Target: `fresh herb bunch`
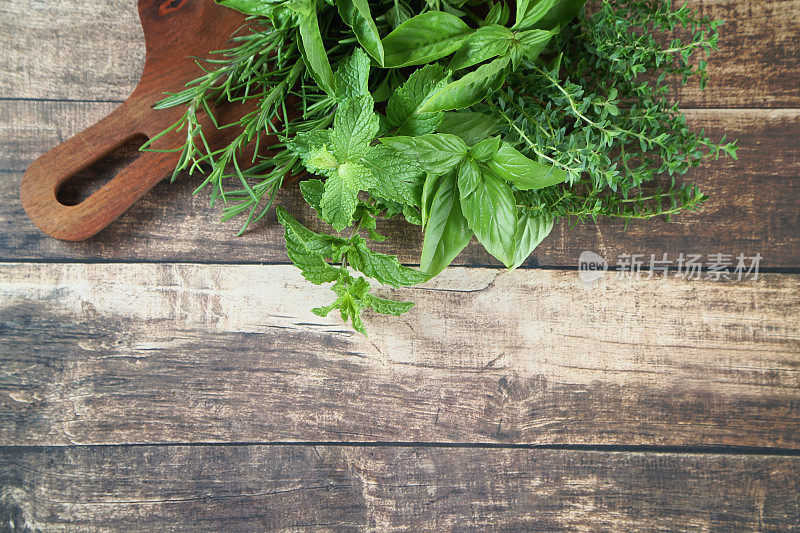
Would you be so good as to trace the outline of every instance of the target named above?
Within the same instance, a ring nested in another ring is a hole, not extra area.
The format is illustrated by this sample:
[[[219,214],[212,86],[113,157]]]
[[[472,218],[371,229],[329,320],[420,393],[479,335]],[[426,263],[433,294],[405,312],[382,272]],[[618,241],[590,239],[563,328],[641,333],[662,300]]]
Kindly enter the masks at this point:
[[[667,100],[670,79],[685,84],[695,76],[706,86],[706,59],[695,60],[695,51],[706,56],[717,47],[718,21],[698,16],[686,7],[674,8],[669,0],[606,0],[587,10],[583,0],[517,0],[513,3],[482,0],[218,0],[222,4],[251,16],[249,28],[233,38],[233,47],[200,64],[206,73],[158,106],[186,105],[184,116],[169,129],[187,132],[176,171],[201,171],[207,175],[198,190],[211,186],[211,199],[225,202],[225,218],[247,214],[243,229],[265,215],[287,175],[314,175],[299,185],[304,198],[334,231],[329,234],[310,231],[278,206],[278,220],[284,227],[288,256],[312,284],[332,283],[335,302],[312,311],[323,316],[336,309],[358,332],[366,333],[360,315],[366,309],[399,316],[413,305],[374,296],[368,278],[394,287],[414,285],[440,273],[474,237],[509,269],[520,266],[560,219],[581,220],[605,216],[632,220],[697,209],[706,198],[694,187],[674,180],[707,157],[736,156],[736,143],[716,142],[687,127],[685,116]],[[396,257],[371,251],[367,240],[382,241],[375,221],[400,216],[424,229],[420,271],[400,265]],[[198,113],[213,115],[218,102],[238,102],[248,110],[235,125],[242,131],[227,147],[210,149]],[[252,161],[242,161],[248,147],[255,149]],[[668,39],[676,29],[689,37]]]

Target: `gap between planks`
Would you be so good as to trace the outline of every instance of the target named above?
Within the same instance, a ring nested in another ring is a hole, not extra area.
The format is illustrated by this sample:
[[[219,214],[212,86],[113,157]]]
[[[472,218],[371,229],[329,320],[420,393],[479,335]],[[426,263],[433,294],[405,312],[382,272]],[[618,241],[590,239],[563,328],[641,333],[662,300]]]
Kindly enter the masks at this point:
[[[71,259],[67,260],[46,258],[34,260],[27,258],[20,259],[10,258],[5,258],[0,265],[30,266],[42,264],[47,265],[152,265],[183,266],[258,266],[269,267],[294,266],[290,261],[197,261],[192,262],[154,259],[150,260],[102,259]],[[580,268],[575,265],[524,265],[514,270],[525,271],[552,271],[577,272]],[[796,267],[759,267],[759,274],[795,275],[800,274],[800,266]],[[448,268],[483,269],[496,270],[500,273],[510,271],[503,267],[493,264],[472,263],[463,265],[457,264]],[[419,262],[401,262],[402,265],[414,268],[419,268]],[[608,272],[612,273],[619,272],[621,268],[609,265]],[[646,275],[650,272],[649,267],[643,265],[640,271],[642,275]],[[668,271],[672,275],[679,271],[676,267],[669,267]],[[704,266],[700,269],[700,273],[708,273],[708,268]]]
[[[80,448],[146,448],[169,447],[242,447],[254,446],[265,447],[321,447],[362,448],[405,448],[458,449],[511,450],[583,452],[630,454],[712,455],[772,457],[800,457],[800,449],[744,446],[670,446],[648,445],[595,445],[587,444],[571,445],[567,444],[559,445],[514,444],[469,442],[364,441],[248,441],[214,442],[199,442],[115,443],[87,444],[7,445],[0,445],[0,450],[32,450]]]

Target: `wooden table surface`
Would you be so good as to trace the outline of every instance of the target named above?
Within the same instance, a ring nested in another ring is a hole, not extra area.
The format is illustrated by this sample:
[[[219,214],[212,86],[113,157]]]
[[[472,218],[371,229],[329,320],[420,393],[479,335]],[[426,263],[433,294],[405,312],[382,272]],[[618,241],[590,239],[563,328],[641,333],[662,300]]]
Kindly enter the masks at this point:
[[[740,158],[704,166],[690,175],[712,197],[703,213],[624,227],[606,220],[573,228],[558,226],[523,269],[506,274],[476,245],[471,245],[441,278],[425,286],[390,293],[418,304],[402,319],[366,316],[369,339],[308,311],[329,296],[305,283],[287,260],[274,215],[240,239],[234,236],[239,221],[219,224],[205,196],[191,197],[192,179],[160,185],[116,223],[88,242],[69,244],[44,237],[25,218],[17,197],[22,172],[39,154],[105,116],[132,91],[143,65],[144,47],[133,0],[3,0],[0,4],[0,432],[0,530],[248,531],[277,528],[579,530],[800,530],[800,0],[691,0],[700,11],[727,20],[706,92],[690,87],[676,93],[694,126],[740,139]],[[613,274],[588,287],[576,275],[578,255],[592,249],[613,263],[620,254],[762,254],[759,278],[742,280],[618,279]],[[410,264],[418,259],[419,230],[399,223],[384,226],[393,239],[385,247]],[[278,201],[303,220],[309,220],[297,190],[287,190]]]

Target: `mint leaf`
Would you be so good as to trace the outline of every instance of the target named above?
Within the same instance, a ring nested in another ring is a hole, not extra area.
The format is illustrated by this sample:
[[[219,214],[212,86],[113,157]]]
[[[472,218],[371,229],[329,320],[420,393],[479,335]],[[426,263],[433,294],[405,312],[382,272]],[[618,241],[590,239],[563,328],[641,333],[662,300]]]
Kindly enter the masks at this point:
[[[368,293],[365,298],[365,302],[376,312],[389,315],[399,316],[411,309],[414,304],[409,302],[402,302],[381,298]]]
[[[347,98],[340,103],[335,115],[333,129],[300,133],[288,144],[290,150],[299,156],[309,171],[328,177],[319,195],[319,183],[305,185],[304,194],[308,191],[307,201],[320,212],[322,218],[339,231],[350,225],[358,202],[357,198],[359,191],[373,189],[380,184],[380,176],[364,165],[361,159],[371,151],[370,144],[378,130],[378,115],[373,112],[373,100],[368,94],[355,98]],[[366,58],[364,52],[351,55],[351,64],[360,61],[358,57]],[[357,67],[342,66],[342,72],[355,71]]]
[[[472,159],[461,164],[458,171],[458,186],[462,211],[470,228],[487,251],[508,267],[513,264],[515,247],[514,237],[516,226],[516,205],[511,188],[502,180],[490,174],[481,174],[477,163]]]
[[[349,183],[353,183],[359,190],[374,188],[377,184],[377,180],[370,168],[361,163],[346,161],[341,164],[337,170],[338,175],[346,179]]]
[[[419,135],[435,132],[443,117],[442,112],[426,113],[419,112],[420,107],[426,102],[432,92],[446,84],[444,69],[439,65],[427,65],[411,74],[407,82],[395,91],[389,99],[386,109],[386,114],[391,126],[398,129],[397,135]]]
[[[376,183],[372,187],[379,197],[401,203],[415,206],[419,205],[419,199],[423,179],[425,174],[421,167],[414,161],[401,155],[397,150],[387,145],[379,145],[372,148],[362,160],[363,165],[371,171]]]
[[[351,161],[356,161],[368,153],[370,143],[375,137],[378,131],[379,123],[378,115],[373,112],[373,100],[369,94],[355,98],[347,99],[341,102],[336,112],[334,120],[334,126],[330,133],[333,153],[340,162]]]
[[[358,202],[357,197],[359,190],[359,183],[348,173],[343,174],[337,173],[326,179],[323,195],[320,202],[322,218],[340,232],[346,227],[350,225]]]
[[[367,335],[360,314],[372,306],[378,313],[399,315],[411,308],[412,304],[385,299],[369,294],[370,285],[363,276],[355,280],[344,268],[332,266],[326,259],[341,261],[345,252],[353,266],[382,283],[391,284],[395,286],[412,284],[427,280],[424,274],[399,264],[394,256],[375,253],[368,249],[363,238],[356,234],[349,240],[314,232],[306,228],[279,206],[277,212],[279,222],[284,226],[287,254],[306,279],[316,284],[335,282],[331,288],[338,297],[329,305],[311,310],[319,316],[326,316],[332,311],[338,308],[343,321],[351,320],[354,328],[361,333]],[[358,208],[374,222],[370,215],[373,208],[362,203]],[[314,195],[317,184],[306,189]]]
[[[299,132],[287,145],[290,150],[301,158],[301,160],[309,171],[317,174],[330,175],[330,171],[338,166],[338,163],[329,149],[331,143],[329,131],[324,130],[320,131]]]
[[[349,264],[357,270],[381,283],[397,287],[413,285],[427,281],[429,277],[420,271],[401,265],[395,256],[374,252],[367,247],[363,238],[352,239],[352,245],[347,254]]]
[[[324,189],[324,184],[321,180],[315,179],[301,181],[300,186],[301,192],[306,202],[319,213],[321,210],[321,202]]]
[[[365,335],[367,334],[361,318],[362,311],[368,307],[367,301],[365,301],[370,285],[362,276],[352,283],[346,283],[342,281],[337,282],[331,289],[339,296],[332,304],[324,307],[311,309],[313,313],[319,316],[326,317],[333,309],[338,309],[343,321],[351,320],[355,330]]]
[[[292,232],[293,236],[297,238],[308,252],[320,255],[321,257],[337,261],[341,260],[343,254],[348,244],[346,240],[335,236],[317,233],[305,227],[292,217],[283,208],[277,207],[280,209],[279,218],[280,223],[287,229]]]
[[[360,48],[356,48],[351,55],[340,63],[337,69],[335,77],[336,93],[337,100],[341,101],[360,97],[369,94],[368,83],[370,64],[369,57]]]
[[[324,259],[326,255],[338,260],[342,254],[340,247],[346,244],[345,240],[318,234],[304,227],[287,213],[283,208],[277,206],[277,214],[279,222],[284,226],[284,231],[288,258],[301,270],[303,276],[309,281],[317,285],[338,280],[342,275],[346,275],[346,271],[341,268],[332,266]]]
[[[406,157],[416,161],[426,171],[433,174],[444,174],[455,168],[467,154],[468,148],[462,139],[454,135],[440,134],[428,134],[412,137],[404,136],[380,138],[381,143],[391,146],[400,152]]]
[[[359,228],[366,230],[370,239],[377,242],[383,242],[387,238],[377,232],[376,217],[379,213],[378,209],[362,202],[359,202],[353,217],[355,223],[358,224]]]
[[[414,207],[404,203],[402,211],[404,217],[407,222],[414,225],[422,225],[422,219],[420,211]]]

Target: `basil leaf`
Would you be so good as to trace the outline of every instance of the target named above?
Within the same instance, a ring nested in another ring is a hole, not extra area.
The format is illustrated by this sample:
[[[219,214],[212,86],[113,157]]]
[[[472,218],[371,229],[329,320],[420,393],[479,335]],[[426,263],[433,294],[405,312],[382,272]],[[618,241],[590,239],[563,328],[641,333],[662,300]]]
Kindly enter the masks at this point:
[[[492,158],[498,151],[502,142],[500,136],[497,137],[485,139],[479,142],[470,148],[470,154],[472,158],[479,162],[485,162]]]
[[[231,8],[251,16],[261,16],[269,18],[273,26],[277,29],[285,29],[298,26],[301,18],[307,14],[308,8],[308,3],[304,0],[297,0],[286,2],[274,3],[270,3],[259,0],[218,0],[218,3],[226,7]]]
[[[462,213],[455,171],[443,176],[432,201],[424,238],[421,261],[421,270],[431,276],[435,276],[451,263],[456,256],[464,249],[471,239],[473,233]]]
[[[559,0],[547,13],[546,15],[539,20],[535,27],[545,29],[563,28],[578,15],[585,4],[586,0]]]
[[[503,2],[500,2],[493,5],[489,11],[485,18],[485,25],[495,25],[500,24],[503,8]]]
[[[391,95],[387,104],[386,111],[387,117],[392,127],[398,128],[398,135],[420,135],[434,132],[443,118],[442,112],[428,113],[419,112],[420,107],[426,102],[432,92],[446,84],[444,70],[440,65],[427,65],[411,74],[406,82]]]
[[[442,121],[437,130],[442,133],[452,134],[461,138],[469,145],[474,145],[484,139],[495,133],[499,128],[499,120],[495,117],[475,112],[445,112]]]
[[[511,269],[517,269],[528,257],[533,251],[549,234],[553,228],[554,222],[552,218],[544,215],[536,216],[531,216],[527,211],[519,213],[514,237],[515,247],[512,263],[509,267]]]
[[[371,14],[367,0],[336,0],[336,4],[341,17],[346,24],[351,27],[358,41],[365,50],[382,66],[384,62],[384,52],[379,33]]]
[[[421,207],[420,211],[421,217],[421,221],[423,228],[425,228],[436,192],[437,192],[442,178],[440,175],[431,174],[427,174],[423,185],[421,199]]]
[[[472,31],[458,16],[439,11],[430,11],[416,16],[404,22],[382,40],[384,51],[384,66],[392,68],[430,63],[448,55],[458,49],[466,38]]]
[[[455,71],[475,65],[497,56],[504,55],[508,52],[512,45],[514,35],[508,28],[498,25],[489,25],[477,29],[464,43],[453,56],[448,68]]]
[[[516,21],[513,27],[515,29],[525,29],[532,26],[543,18],[559,0],[538,0],[531,5],[530,1],[517,2],[517,9]],[[521,12],[520,9],[520,4],[524,4]]]
[[[525,15],[528,10],[529,5],[531,0],[516,0],[516,8],[515,12],[516,14],[516,19],[514,27],[520,24]]]
[[[466,108],[478,103],[495,90],[501,86],[507,73],[507,68],[511,60],[510,56],[504,56],[484,65],[436,91],[426,103],[422,106],[421,111],[425,112],[446,111]]]
[[[513,70],[516,70],[521,59],[524,58],[531,61],[538,57],[555,34],[555,31],[549,31],[537,29],[519,31],[516,35],[515,43],[511,50],[512,64]]]
[[[522,50],[524,56],[529,59],[534,59],[544,48],[554,35],[552,31],[537,29],[519,31],[516,37]]]
[[[503,143],[492,159],[485,163],[485,167],[493,174],[511,182],[519,189],[524,190],[538,189],[563,182],[567,179],[568,175],[566,171],[557,167],[536,162],[528,158],[507,143]]]
[[[460,165],[458,172],[458,186],[462,211],[470,227],[486,250],[509,268],[513,263],[515,247],[514,239],[517,221],[516,216],[516,205],[511,188],[502,180],[489,174],[482,175],[476,162],[472,160],[468,160]]]
[[[298,30],[299,34],[298,45],[309,72],[317,85],[330,95],[334,96],[334,76],[325,50],[318,23],[316,12],[313,11],[300,19]]]
[[[444,174],[455,168],[458,163],[467,155],[468,149],[467,145],[457,136],[445,134],[426,134],[413,137],[402,136],[381,138],[380,142],[393,147],[405,156],[417,162],[425,171],[435,174]]]

